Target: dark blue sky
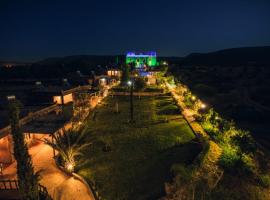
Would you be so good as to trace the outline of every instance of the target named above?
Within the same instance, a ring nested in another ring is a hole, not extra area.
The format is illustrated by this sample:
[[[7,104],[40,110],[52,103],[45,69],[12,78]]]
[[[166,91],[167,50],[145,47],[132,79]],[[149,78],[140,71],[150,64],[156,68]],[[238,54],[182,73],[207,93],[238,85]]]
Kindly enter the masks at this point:
[[[0,0],[0,60],[36,60],[47,57],[81,54],[123,54],[129,50],[156,50],[159,55],[166,55],[183,56],[193,52],[206,52],[226,48],[245,46],[253,46],[270,45],[270,0],[153,0],[75,0],[71,1],[65,0]]]

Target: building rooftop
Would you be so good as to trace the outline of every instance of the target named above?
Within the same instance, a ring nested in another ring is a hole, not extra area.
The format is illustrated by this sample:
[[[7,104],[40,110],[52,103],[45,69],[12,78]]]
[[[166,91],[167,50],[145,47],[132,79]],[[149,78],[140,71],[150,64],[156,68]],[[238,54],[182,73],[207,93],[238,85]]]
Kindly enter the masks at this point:
[[[152,51],[148,52],[139,53],[133,52],[128,52],[126,56],[129,57],[156,57],[157,56],[156,52]]]

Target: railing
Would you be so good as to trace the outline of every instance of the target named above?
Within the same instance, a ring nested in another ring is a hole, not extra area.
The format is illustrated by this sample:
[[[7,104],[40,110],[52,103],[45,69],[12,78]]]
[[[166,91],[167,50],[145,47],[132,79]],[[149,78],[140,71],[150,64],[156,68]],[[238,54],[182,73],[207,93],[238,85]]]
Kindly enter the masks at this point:
[[[59,108],[59,105],[55,104],[50,106],[29,114],[21,119],[20,118],[20,122],[19,120],[20,125],[24,125],[29,122],[33,120],[33,118],[41,116],[53,111],[54,111],[61,108]],[[69,90],[63,91],[64,96],[66,94],[72,93],[77,91],[91,89],[91,86],[87,85],[83,85],[85,86],[79,86],[75,88],[73,88]],[[10,125],[4,128],[0,129],[0,137],[4,137],[5,136],[9,133],[11,129]],[[93,93],[94,96],[95,94],[95,96],[100,93],[99,92]]]
[[[63,93],[62,91],[63,95],[69,94],[74,92],[82,90],[86,90],[91,89],[91,86],[89,85],[86,85],[82,86],[78,86],[78,87],[63,91]]]
[[[1,180],[0,183],[0,190],[17,190],[19,188],[18,183],[18,181],[16,180]]]
[[[19,123],[21,124],[19,125],[24,125],[29,122],[33,120],[35,118],[57,110],[60,109],[59,105],[55,104],[53,105],[52,105],[37,111],[32,113],[30,113],[26,116],[21,119],[20,119]],[[0,136],[3,137],[7,135],[11,130],[11,126],[9,124],[8,126],[2,129],[0,129]]]
[[[19,190],[19,185],[18,180],[0,180],[0,190]],[[48,200],[52,200],[52,199],[49,194],[46,188],[46,187],[43,186],[39,184],[38,187],[39,193],[43,195]]]

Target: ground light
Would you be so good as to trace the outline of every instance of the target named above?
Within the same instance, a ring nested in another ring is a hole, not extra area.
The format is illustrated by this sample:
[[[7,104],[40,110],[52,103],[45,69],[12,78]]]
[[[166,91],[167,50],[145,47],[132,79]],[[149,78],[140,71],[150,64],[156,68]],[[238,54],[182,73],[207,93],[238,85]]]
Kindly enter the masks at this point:
[[[201,106],[202,109],[205,109],[206,107],[206,105],[202,103]]]
[[[72,162],[67,162],[65,166],[65,167],[68,171],[68,172],[72,173],[74,170],[74,165],[76,165]]]

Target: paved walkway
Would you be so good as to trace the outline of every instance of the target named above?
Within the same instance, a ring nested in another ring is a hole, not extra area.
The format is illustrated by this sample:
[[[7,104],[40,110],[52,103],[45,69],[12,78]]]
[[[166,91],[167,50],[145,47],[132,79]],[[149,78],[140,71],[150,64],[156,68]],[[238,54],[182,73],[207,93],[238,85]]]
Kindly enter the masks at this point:
[[[193,116],[194,112],[190,109],[187,108],[183,101],[183,98],[179,95],[176,93],[175,89],[171,87],[169,83],[165,82],[167,83],[165,83],[169,91],[171,92],[172,96],[175,100],[177,104],[181,109],[182,110],[181,112],[183,116],[186,120],[195,134],[197,136],[201,136],[207,138],[208,138],[208,134],[206,133],[198,122],[196,122]]]
[[[41,143],[29,149],[30,154],[31,154],[34,167],[35,171],[40,171],[41,179],[40,184],[46,187],[49,193],[54,200],[93,200],[95,199],[92,193],[88,189],[88,188],[84,183],[77,179],[66,174],[57,167],[54,161],[52,148],[45,144]],[[16,161],[4,170],[4,176],[0,179],[16,179]]]

